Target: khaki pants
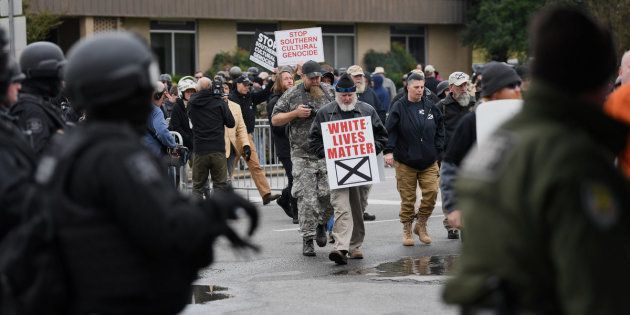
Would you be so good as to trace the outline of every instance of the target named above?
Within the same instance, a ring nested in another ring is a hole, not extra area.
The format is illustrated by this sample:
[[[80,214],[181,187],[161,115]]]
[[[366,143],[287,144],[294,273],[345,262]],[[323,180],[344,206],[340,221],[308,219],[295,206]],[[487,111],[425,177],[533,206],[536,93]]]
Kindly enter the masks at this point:
[[[251,156],[249,161],[246,161],[252,179],[258,190],[261,197],[263,197],[267,194],[271,193],[271,189],[266,177],[266,174],[260,164],[253,137],[253,134],[248,134],[249,140],[249,144],[251,151]],[[241,148],[236,148],[236,156],[239,157],[242,155]],[[234,163],[229,162],[230,174],[231,175],[234,168]]]
[[[413,221],[417,217],[429,217],[433,210],[436,202],[438,191],[438,186],[439,168],[437,162],[423,170],[419,171],[402,163],[396,162],[395,165],[397,186],[401,199],[400,221],[404,223]],[[417,214],[413,208],[417,198],[416,193],[417,184],[420,187],[422,198]]]
[[[330,197],[332,206],[334,210],[335,219],[332,234],[335,241],[334,246],[334,250],[339,250],[352,251],[361,247],[364,239],[365,233],[363,217],[363,202],[362,197],[367,196],[370,186],[363,186],[346,188],[331,190]]]
[[[208,179],[208,175],[210,174],[213,185],[213,189],[225,189],[227,186],[227,169],[225,161],[225,152],[215,152],[213,153],[205,154],[203,155],[195,154],[193,160],[193,167],[192,171],[193,179],[193,194],[198,197],[204,196],[204,187]]]

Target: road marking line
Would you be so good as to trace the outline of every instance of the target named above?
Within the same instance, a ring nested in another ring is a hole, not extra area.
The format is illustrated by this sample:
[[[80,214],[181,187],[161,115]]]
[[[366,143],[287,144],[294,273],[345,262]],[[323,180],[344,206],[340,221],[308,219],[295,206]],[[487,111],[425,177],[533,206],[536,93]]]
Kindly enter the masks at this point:
[[[387,219],[389,220],[385,220],[367,221],[363,223],[365,224],[370,224],[386,222],[391,222],[398,221],[401,219]],[[272,230],[275,232],[297,231],[299,231],[299,228],[289,228],[291,229],[286,229]],[[442,214],[438,214],[436,215],[432,215],[431,218],[440,217],[444,217],[444,215]]]

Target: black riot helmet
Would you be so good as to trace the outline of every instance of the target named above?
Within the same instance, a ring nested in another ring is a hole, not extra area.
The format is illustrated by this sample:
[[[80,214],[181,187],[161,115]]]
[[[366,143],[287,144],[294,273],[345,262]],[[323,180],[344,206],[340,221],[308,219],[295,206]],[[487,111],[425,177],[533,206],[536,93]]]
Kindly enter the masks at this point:
[[[69,60],[64,73],[68,95],[79,108],[85,109],[88,115],[98,119],[117,120],[129,121],[136,126],[146,122],[150,107],[151,96],[156,89],[159,73],[159,68],[152,52],[146,43],[139,37],[127,32],[110,32],[97,34],[91,37],[82,39],[70,49],[68,56]]]
[[[20,66],[19,65],[15,59],[11,58],[8,61],[9,81],[11,83],[18,83],[24,80],[25,76],[21,70]]]
[[[19,64],[27,79],[61,79],[61,70],[65,63],[65,58],[63,52],[56,44],[49,42],[37,42],[27,45],[20,56]]]
[[[237,66],[233,66],[229,71],[230,78],[233,80],[241,76],[242,74],[242,70]]]
[[[247,71],[250,77],[258,77],[260,70],[256,67],[249,67]]]
[[[4,100],[7,94],[7,90],[10,82],[10,72],[8,66],[9,59],[9,55],[7,51],[1,48],[5,47],[8,42],[6,36],[4,29],[0,27],[0,105],[3,99]]]

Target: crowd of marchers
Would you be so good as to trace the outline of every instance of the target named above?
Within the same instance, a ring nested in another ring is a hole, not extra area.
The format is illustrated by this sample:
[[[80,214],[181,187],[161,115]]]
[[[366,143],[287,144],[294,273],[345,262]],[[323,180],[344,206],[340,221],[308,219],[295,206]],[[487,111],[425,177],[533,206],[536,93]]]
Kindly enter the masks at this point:
[[[52,222],[54,238],[43,244],[55,247],[62,262],[65,294],[56,296],[61,313],[175,313],[184,306],[197,271],[212,261],[212,243],[218,236],[226,236],[236,247],[257,248],[231,229],[227,221],[236,218],[236,209],[244,208],[252,221],[250,236],[257,224],[257,208],[233,192],[231,185],[237,162],[243,158],[265,206],[274,200],[299,227],[303,256],[317,256],[316,247],[331,246],[327,257],[340,266],[369,254],[364,222],[377,218],[367,210],[371,184],[330,190],[322,123],[363,117],[371,121],[374,154],[381,155],[385,165],[395,168],[395,183],[400,196],[401,244],[411,246],[433,242],[426,228],[441,190],[445,239],[464,239],[459,269],[444,289],[445,302],[462,305],[466,312],[504,311],[508,313],[613,313],[625,307],[619,295],[628,281],[628,199],[629,137],[630,53],[623,54],[616,84],[607,83],[617,66],[609,32],[578,10],[562,8],[543,9],[533,20],[530,37],[531,63],[520,68],[495,60],[473,70],[451,72],[442,80],[437,65],[418,66],[403,76],[403,86],[398,89],[381,66],[368,73],[359,64],[337,69],[313,60],[264,72],[253,66],[245,71],[236,66],[214,74],[198,71],[173,83],[170,74],[160,74],[148,45],[137,37],[126,33],[109,33],[82,40],[70,50],[67,60],[59,47],[46,41],[27,45],[17,63],[3,51],[0,62],[0,141],[0,256],[10,258],[0,259],[0,304],[19,313],[33,313],[33,279],[19,277],[9,271],[16,263],[16,238],[36,222]],[[254,134],[257,118],[268,119],[277,157],[282,164],[289,184],[278,194],[273,192],[259,159]],[[478,107],[500,100],[522,100],[522,109],[492,133],[489,139],[477,144]],[[178,167],[168,176],[173,159],[191,166],[192,199],[177,191],[180,177],[188,184],[189,177]],[[572,61],[593,65],[588,81],[583,79]],[[601,259],[615,267],[595,270],[593,262]],[[32,203],[33,193],[50,198],[48,203]]]

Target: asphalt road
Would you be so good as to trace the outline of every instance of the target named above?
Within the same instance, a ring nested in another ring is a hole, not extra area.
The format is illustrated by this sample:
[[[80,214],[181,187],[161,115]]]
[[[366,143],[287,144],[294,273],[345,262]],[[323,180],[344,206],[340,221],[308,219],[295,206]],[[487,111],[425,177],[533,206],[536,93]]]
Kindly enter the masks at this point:
[[[429,233],[433,239],[432,245],[421,245],[415,236],[416,246],[406,247],[401,245],[402,227],[398,219],[399,197],[395,188],[394,171],[390,167],[386,171],[386,181],[373,186],[367,211],[378,216],[376,221],[366,223],[366,235],[363,247],[365,258],[361,260],[350,260],[347,266],[337,266],[327,258],[331,248],[330,244],[323,248],[316,247],[317,257],[305,257],[301,255],[302,242],[296,227],[275,202],[264,207],[259,203],[262,216],[262,225],[252,240],[263,247],[259,254],[233,252],[225,240],[219,241],[215,247],[215,263],[203,271],[195,285],[191,303],[181,314],[285,314],[289,313],[308,314],[338,313],[355,314],[457,314],[457,309],[443,304],[440,297],[442,286],[456,261],[460,243],[456,240],[448,240],[441,222],[443,218],[440,201],[437,205],[429,222]],[[235,226],[242,231],[246,222],[238,222]]]

